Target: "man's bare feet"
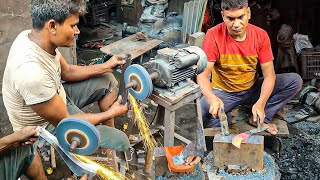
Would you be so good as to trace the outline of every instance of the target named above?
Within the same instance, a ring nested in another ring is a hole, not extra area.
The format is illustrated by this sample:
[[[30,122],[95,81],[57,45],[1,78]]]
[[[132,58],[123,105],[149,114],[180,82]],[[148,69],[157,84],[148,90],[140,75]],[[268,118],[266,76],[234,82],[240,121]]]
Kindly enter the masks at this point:
[[[269,124],[265,123],[263,124],[269,127],[266,131],[273,135],[276,135],[278,132],[277,126],[275,124],[267,123]],[[249,124],[255,127],[257,127],[257,123],[253,121],[253,117],[252,116],[249,120]]]

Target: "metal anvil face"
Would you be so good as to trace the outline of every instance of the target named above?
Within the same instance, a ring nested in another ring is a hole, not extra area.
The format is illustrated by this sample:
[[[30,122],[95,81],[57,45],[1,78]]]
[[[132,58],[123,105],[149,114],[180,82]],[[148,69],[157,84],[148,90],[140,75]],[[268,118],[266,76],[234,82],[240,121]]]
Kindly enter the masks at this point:
[[[213,145],[214,163],[215,166],[223,169],[230,165],[248,166],[246,167],[260,171],[264,170],[263,169],[263,163],[264,143],[264,136],[254,135],[250,137],[250,138],[243,142],[240,150],[232,144],[232,139],[235,135],[224,136],[220,135],[216,135],[213,141]]]

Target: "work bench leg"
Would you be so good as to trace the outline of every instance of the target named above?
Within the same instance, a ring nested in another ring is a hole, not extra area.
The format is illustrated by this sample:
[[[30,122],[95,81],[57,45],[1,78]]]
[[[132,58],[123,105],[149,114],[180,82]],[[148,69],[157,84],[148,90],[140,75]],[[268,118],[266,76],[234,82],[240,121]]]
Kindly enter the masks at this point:
[[[203,121],[202,117],[201,108],[200,100],[198,97],[196,100],[196,104],[197,116],[198,122],[196,123],[200,123],[200,124],[202,128],[202,133],[203,131],[202,136],[204,144],[204,150],[207,151],[205,141],[204,129],[203,125]]]
[[[165,129],[164,130],[164,146],[173,146],[174,144],[174,134],[175,118],[175,111],[170,111],[167,109],[165,109],[165,114],[164,125]]]

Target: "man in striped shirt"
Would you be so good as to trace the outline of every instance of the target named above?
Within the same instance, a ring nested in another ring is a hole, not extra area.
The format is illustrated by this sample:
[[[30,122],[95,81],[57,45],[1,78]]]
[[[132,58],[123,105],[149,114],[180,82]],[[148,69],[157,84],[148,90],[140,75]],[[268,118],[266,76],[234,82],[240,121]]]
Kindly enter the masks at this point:
[[[278,131],[276,125],[269,123],[276,111],[283,107],[301,88],[302,84],[302,79],[297,73],[275,74],[273,63],[273,56],[269,38],[266,32],[260,28],[248,23],[250,18],[250,10],[247,0],[222,0],[221,5],[221,12],[224,22],[215,26],[207,31],[202,47],[208,58],[208,64],[204,72],[198,75],[197,81],[204,96],[201,100],[202,114],[205,127],[220,126],[219,120],[215,119],[218,115],[218,110],[222,107],[227,112],[239,105],[252,105],[252,116],[249,121],[251,125],[256,125],[257,116],[259,116],[261,124],[265,123],[269,127],[267,131],[272,134],[277,134]],[[263,77],[259,77],[257,70],[260,64]]]

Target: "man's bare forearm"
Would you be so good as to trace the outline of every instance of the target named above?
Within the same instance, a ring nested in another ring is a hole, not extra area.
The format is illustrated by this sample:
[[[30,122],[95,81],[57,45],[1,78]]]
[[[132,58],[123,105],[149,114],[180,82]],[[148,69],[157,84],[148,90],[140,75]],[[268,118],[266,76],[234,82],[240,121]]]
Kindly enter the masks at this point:
[[[97,125],[106,121],[113,118],[113,114],[109,111],[106,111],[104,112],[92,114],[74,114],[70,116],[80,117],[87,120],[89,122],[93,124],[93,125]]]
[[[92,77],[98,76],[107,72],[112,72],[112,69],[109,68],[106,63],[102,64],[99,64],[87,66],[81,66],[73,65],[69,65],[69,68],[67,74],[62,74],[63,78],[63,80],[68,81],[80,81],[88,79]]]
[[[264,105],[264,107],[266,103],[271,95],[274,88],[275,82],[275,77],[267,77],[269,78],[265,78],[262,84],[260,96],[258,100],[258,102]]]
[[[0,152],[4,151],[5,150],[11,146],[16,140],[16,136],[14,132],[13,134],[11,134],[0,139]]]
[[[212,98],[216,97],[212,91],[211,83],[209,78],[211,78],[206,76],[209,76],[205,74],[201,74],[197,76],[197,82],[201,89],[201,91],[204,96],[209,103],[210,105],[210,103],[212,99]]]

